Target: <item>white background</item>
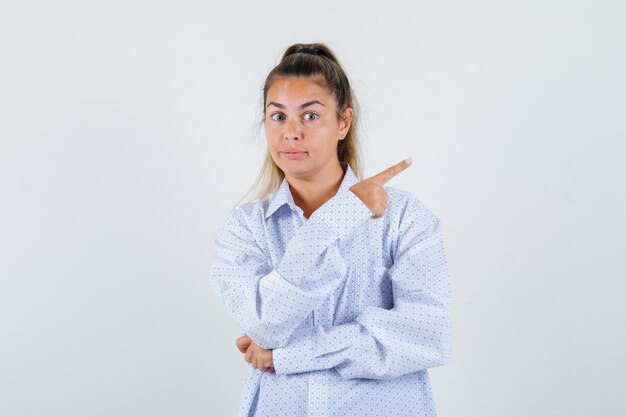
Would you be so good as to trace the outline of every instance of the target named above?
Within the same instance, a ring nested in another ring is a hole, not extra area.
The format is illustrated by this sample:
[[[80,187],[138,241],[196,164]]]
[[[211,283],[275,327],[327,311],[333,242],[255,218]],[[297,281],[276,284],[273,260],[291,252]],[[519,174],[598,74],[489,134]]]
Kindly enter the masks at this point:
[[[210,290],[208,279],[214,234],[255,178],[264,150],[264,135],[259,127],[262,80],[290,43],[321,41],[333,48],[346,68],[362,106],[366,175],[371,175],[410,155],[415,164],[389,184],[412,192],[442,219],[454,291],[452,363],[430,370],[439,417],[626,416],[626,310],[623,293],[626,289],[626,203],[625,180],[626,99],[625,6],[617,1],[276,2],[124,1],[96,2],[1,2],[0,21],[0,412],[3,417],[52,417],[235,416],[246,365],[233,342],[241,333]]]

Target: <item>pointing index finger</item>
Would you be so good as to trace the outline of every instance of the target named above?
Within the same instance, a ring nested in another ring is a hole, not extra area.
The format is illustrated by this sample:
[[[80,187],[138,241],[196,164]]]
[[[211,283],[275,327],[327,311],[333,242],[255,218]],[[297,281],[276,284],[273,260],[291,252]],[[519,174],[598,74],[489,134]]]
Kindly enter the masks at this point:
[[[389,181],[399,173],[406,169],[412,162],[412,158],[408,158],[390,167],[376,175],[371,178],[375,179],[379,184],[383,185]]]

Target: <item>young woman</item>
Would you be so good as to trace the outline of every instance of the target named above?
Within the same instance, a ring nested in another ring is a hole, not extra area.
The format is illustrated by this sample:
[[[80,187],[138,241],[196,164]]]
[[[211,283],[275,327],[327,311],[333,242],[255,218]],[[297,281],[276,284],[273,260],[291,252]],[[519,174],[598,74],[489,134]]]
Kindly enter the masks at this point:
[[[234,208],[216,236],[211,276],[212,289],[245,334],[235,341],[249,366],[238,416],[394,416],[436,416],[427,369],[451,361],[451,331],[450,310],[452,295],[440,220],[411,193],[386,186],[387,182],[411,164],[407,159],[370,178],[361,180],[357,130],[358,106],[344,70],[330,49],[322,44],[294,44],[286,50],[280,63],[268,74],[264,88],[264,122],[268,153],[258,178],[256,199]]]

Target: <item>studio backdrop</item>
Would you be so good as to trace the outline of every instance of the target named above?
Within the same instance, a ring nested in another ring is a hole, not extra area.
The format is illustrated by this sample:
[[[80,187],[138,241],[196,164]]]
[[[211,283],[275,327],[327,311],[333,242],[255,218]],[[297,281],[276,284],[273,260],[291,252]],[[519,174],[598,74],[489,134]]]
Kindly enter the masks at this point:
[[[101,2],[56,1],[2,2],[0,13],[0,415],[4,417],[108,417],[235,416],[247,365],[234,343],[242,333],[209,288],[209,276],[214,234],[254,181],[266,149],[261,120],[262,81],[288,45],[297,42],[324,42],[334,49],[347,70],[361,106],[361,127],[366,177],[410,156],[414,164],[388,184],[411,192],[441,218],[454,293],[452,363],[429,370],[440,417],[620,417],[625,415],[626,277],[626,203],[624,158],[626,133],[625,5],[619,1],[328,2],[113,1]]]

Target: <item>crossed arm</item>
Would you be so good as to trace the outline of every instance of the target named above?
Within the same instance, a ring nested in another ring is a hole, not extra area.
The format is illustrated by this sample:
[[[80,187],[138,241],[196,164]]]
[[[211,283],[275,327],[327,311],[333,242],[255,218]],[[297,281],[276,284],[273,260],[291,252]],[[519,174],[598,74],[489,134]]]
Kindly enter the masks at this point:
[[[344,379],[360,378],[387,379],[443,364],[451,360],[451,334],[450,311],[452,293],[443,244],[443,236],[441,224],[436,216],[429,211],[409,205],[409,209],[415,214],[401,227],[393,266],[386,271],[392,284],[393,308],[387,309],[375,306],[368,306],[351,322],[328,326],[316,326],[307,329],[290,339],[289,344],[266,351],[245,335],[239,338],[236,343],[244,355],[244,359],[259,370],[287,374],[334,368]]]
[[[342,197],[344,201],[330,201],[315,212],[290,241],[280,264],[273,271],[266,263],[243,218],[235,211],[229,220],[230,226],[216,238],[216,260],[212,272],[215,291],[245,333],[235,344],[256,369],[284,374],[334,368],[345,378],[390,378],[424,368],[439,365],[449,360],[449,329],[448,310],[450,299],[448,276],[443,253],[441,228],[438,219],[424,208],[408,207],[414,215],[406,219],[405,230],[400,233],[396,258],[389,274],[393,284],[394,308],[390,310],[369,306],[353,322],[327,328],[311,328],[311,333],[285,344],[293,331],[311,311],[328,297],[345,276],[346,266],[337,248],[337,242],[374,214],[380,217],[380,210],[386,208],[386,195],[369,189],[369,195],[379,197],[375,211],[358,195],[359,186],[383,188],[376,175],[369,184],[358,183]],[[336,204],[351,205],[351,210],[334,210]],[[337,214],[345,212],[344,218]],[[291,298],[286,304],[285,297]]]
[[[381,217],[384,213],[388,205],[388,195],[382,186],[411,164],[411,160],[404,160],[388,169],[353,186],[351,190],[371,212],[374,217]],[[244,360],[249,363],[255,368],[264,371],[274,372],[273,354],[273,350],[264,348],[253,341],[249,336],[245,334],[238,338],[235,343],[240,352],[244,354]]]

